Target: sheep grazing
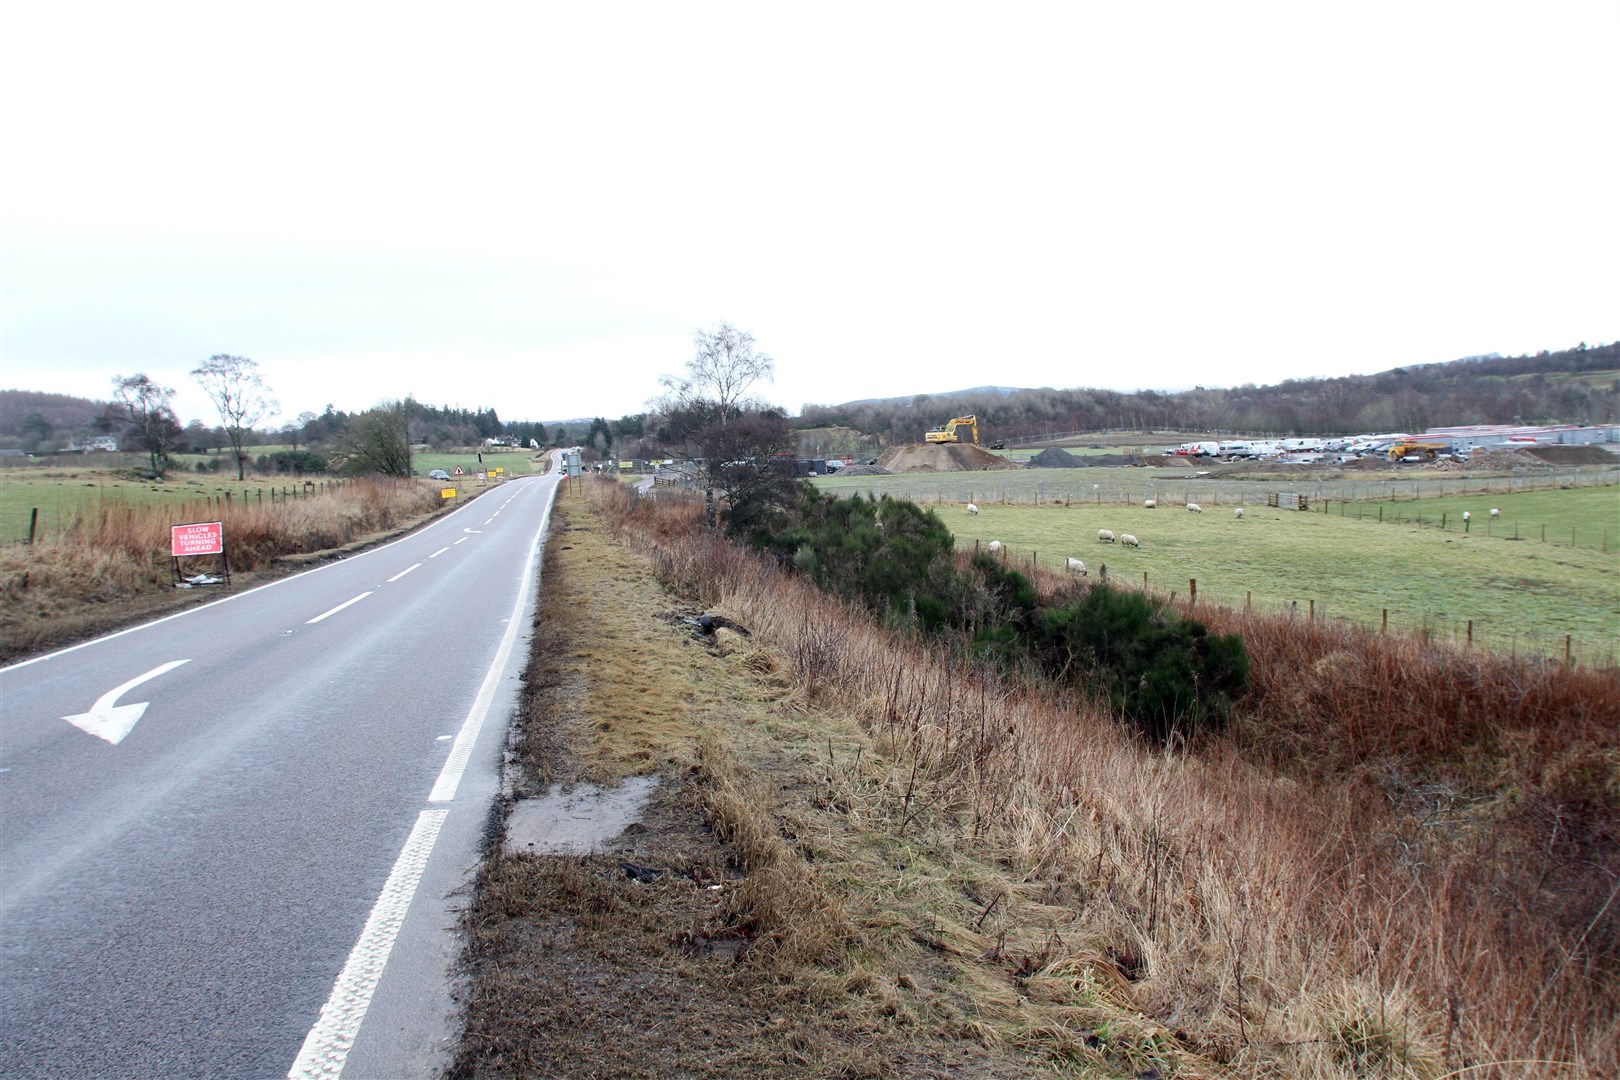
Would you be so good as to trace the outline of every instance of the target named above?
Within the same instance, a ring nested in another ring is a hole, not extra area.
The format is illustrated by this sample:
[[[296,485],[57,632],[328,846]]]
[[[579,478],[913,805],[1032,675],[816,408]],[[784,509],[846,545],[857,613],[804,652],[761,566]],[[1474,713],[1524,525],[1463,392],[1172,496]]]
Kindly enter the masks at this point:
[[[1114,533],[1110,530],[1101,528],[1098,532],[1098,538],[1100,542],[1114,542],[1116,538]]]
[[[1144,500],[1144,508],[1149,509],[1155,509],[1157,504],[1155,499],[1152,498]]]
[[[1234,515],[1236,519],[1242,519],[1244,516],[1244,510],[1241,506],[1234,509]]]
[[[1489,516],[1492,518],[1496,518],[1500,516],[1500,509],[1492,507],[1489,511]]]
[[[999,540],[993,540],[988,543],[987,548],[992,555],[1001,552],[1003,545]]]
[[[1186,505],[1186,509],[1190,512],[1201,513],[1202,509],[1200,505],[1194,502],[1188,502]]]
[[[1140,548],[1140,542],[1134,534],[1124,533],[1119,538],[1119,542],[1124,546],[1136,548]]]
[[[1067,569],[1072,575],[1079,576],[1087,576],[1087,569],[1082,560],[1071,557],[1067,559]]]
[[[978,515],[979,509],[976,504],[970,502],[966,504],[966,510],[969,515]]]

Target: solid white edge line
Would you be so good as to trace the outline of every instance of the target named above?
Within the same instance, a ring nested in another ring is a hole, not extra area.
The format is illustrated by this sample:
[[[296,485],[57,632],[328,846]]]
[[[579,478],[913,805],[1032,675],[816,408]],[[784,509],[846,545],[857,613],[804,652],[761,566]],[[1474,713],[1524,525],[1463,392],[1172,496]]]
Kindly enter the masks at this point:
[[[288,1074],[289,1080],[339,1076],[357,1035],[449,809],[422,810],[370,914],[328,998]]]
[[[547,528],[552,505],[549,501],[530,548],[507,628],[472,706],[461,728],[429,797],[429,803],[446,802],[453,799],[478,737],[492,705],[501,674],[507,663],[521,629],[522,614],[536,566],[538,552]]]
[[[449,808],[422,810],[360,937],[287,1076],[291,1080],[341,1077],[347,1054],[352,1048],[387,961]],[[548,502],[530,548],[507,631],[478,695],[478,703],[471,710],[429,801],[447,801],[452,798],[488,710],[493,689],[513,647],[553,505]],[[443,799],[437,798],[442,787],[449,792]],[[460,764],[451,769],[459,754]]]
[[[395,545],[407,542],[473,509],[475,504],[471,502],[454,510],[444,518],[392,541],[340,559],[206,603],[38,656],[0,667],[0,674],[39,663],[177,619],[269,589],[303,579],[312,574],[350,564],[355,560],[377,554]],[[547,473],[525,479],[544,479]]]
[[[314,625],[360,601],[372,594],[376,590],[368,590],[326,611],[319,615],[306,621],[306,625]]]
[[[420,567],[422,563],[418,562],[386,580],[386,583],[393,583],[398,581],[411,572]]]

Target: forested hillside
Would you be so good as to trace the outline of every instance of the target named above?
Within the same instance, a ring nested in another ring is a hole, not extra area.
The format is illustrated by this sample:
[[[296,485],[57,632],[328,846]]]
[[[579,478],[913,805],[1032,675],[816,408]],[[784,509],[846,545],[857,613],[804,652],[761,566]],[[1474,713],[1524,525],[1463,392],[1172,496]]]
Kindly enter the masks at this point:
[[[806,405],[796,425],[803,428],[846,427],[896,443],[919,442],[924,431],[955,415],[977,414],[982,434],[998,440],[1054,432],[1110,429],[1227,431],[1311,435],[1377,431],[1419,431],[1429,426],[1480,423],[1599,423],[1620,420],[1620,342],[1512,358],[1486,357],[1401,368],[1366,376],[1289,380],[1273,385],[1163,392],[1149,390],[1132,393],[1098,389],[966,391],[958,394],[858,402],[835,406]]]

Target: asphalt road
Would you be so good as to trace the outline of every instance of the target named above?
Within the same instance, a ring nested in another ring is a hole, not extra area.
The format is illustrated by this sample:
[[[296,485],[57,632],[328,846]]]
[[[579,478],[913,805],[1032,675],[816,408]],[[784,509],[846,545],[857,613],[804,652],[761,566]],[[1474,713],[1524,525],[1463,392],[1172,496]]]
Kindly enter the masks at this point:
[[[0,1077],[405,1077],[437,1074],[455,1015],[449,991],[456,917],[498,786],[498,766],[527,648],[543,534],[556,482],[553,476],[507,482],[403,540],[107,638],[0,670]]]

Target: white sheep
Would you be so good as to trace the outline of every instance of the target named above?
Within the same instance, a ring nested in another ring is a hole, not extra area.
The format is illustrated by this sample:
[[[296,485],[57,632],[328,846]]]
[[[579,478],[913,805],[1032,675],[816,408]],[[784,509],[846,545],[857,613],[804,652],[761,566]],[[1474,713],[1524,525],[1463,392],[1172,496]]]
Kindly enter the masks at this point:
[[[1003,544],[998,540],[993,540],[988,543],[987,548],[991,554],[997,554],[1002,550]]]
[[[1071,557],[1067,559],[1067,569],[1072,575],[1079,576],[1087,576],[1087,569],[1082,560]]]
[[[1236,519],[1242,519],[1244,516],[1244,510],[1241,506],[1234,509],[1234,515]]]
[[[1125,533],[1119,537],[1119,541],[1123,546],[1139,548],[1141,543],[1134,534]]]
[[[1496,518],[1500,516],[1500,509],[1492,507],[1489,511],[1489,516],[1492,518]]]
[[[1116,538],[1114,533],[1108,529],[1100,529],[1098,532],[1098,538],[1100,542],[1114,542]]]
[[[1464,511],[1462,514],[1462,519],[1466,522],[1471,520],[1471,511]]]
[[[1186,505],[1186,509],[1191,512],[1197,513],[1201,513],[1202,509],[1200,505],[1194,502],[1188,502]]]
[[[1144,501],[1144,508],[1149,509],[1155,509],[1157,504],[1156,499],[1150,498],[1145,500]]]
[[[979,509],[976,504],[970,502],[966,504],[966,510],[969,515],[979,515]]]

